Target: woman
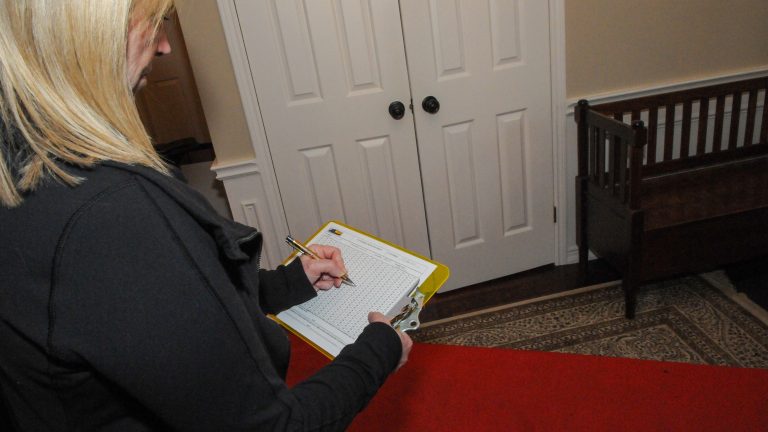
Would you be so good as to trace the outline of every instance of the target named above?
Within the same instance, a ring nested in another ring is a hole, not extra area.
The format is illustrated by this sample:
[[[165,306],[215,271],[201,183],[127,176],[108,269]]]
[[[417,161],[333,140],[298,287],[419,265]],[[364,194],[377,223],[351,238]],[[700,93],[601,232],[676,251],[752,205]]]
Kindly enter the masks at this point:
[[[228,430],[343,429],[379,388],[389,374],[405,362],[412,343],[407,335],[393,329],[381,313],[371,313],[364,333],[320,372],[289,390],[284,381],[290,351],[285,333],[264,314],[277,312],[314,297],[317,289],[337,288],[345,270],[338,249],[317,246],[321,260],[299,259],[272,272],[258,269],[262,235],[254,229],[220,218],[200,196],[174,178],[154,150],[137,114],[132,93],[143,85],[153,57],[171,52],[161,25],[172,0],[51,1],[47,0],[0,0],[0,228],[0,393],[16,427],[21,430]]]

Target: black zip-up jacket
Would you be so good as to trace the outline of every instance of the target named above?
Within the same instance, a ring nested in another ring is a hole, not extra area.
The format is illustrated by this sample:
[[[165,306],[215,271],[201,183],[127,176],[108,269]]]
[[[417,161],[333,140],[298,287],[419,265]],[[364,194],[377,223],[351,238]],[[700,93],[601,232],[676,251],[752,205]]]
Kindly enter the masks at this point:
[[[181,182],[150,169],[105,162],[91,169],[66,168],[85,180],[77,188],[51,180],[26,197],[21,207],[0,209],[0,393],[17,429],[26,431],[63,430],[134,431],[148,430],[217,431],[254,430],[342,430],[366,404],[397,365],[402,349],[396,331],[383,323],[370,324],[354,344],[347,346],[334,361],[307,380],[289,389],[284,382],[291,347],[283,330],[264,314],[275,313],[312,298],[315,294],[298,261],[272,271],[258,270],[262,235],[255,230],[218,216],[201,196]]]

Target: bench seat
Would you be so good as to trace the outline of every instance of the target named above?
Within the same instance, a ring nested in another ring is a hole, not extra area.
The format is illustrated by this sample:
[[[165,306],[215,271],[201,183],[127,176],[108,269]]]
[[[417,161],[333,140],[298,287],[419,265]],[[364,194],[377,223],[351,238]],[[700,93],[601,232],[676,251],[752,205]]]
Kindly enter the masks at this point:
[[[763,156],[741,161],[653,177],[644,179],[641,186],[643,193],[640,206],[645,212],[644,230],[647,231],[743,212],[751,209],[768,208],[768,157]]]

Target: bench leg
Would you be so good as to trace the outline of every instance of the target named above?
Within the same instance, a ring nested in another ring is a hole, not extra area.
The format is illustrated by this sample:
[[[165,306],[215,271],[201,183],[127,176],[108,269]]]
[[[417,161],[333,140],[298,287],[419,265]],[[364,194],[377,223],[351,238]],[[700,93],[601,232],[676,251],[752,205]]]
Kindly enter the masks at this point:
[[[625,277],[622,282],[622,284],[625,296],[625,315],[627,319],[632,319],[635,317],[636,305],[636,294],[637,284],[629,279]]]
[[[586,189],[588,185],[587,178],[579,177],[576,181],[576,205],[577,243],[579,247],[579,264],[578,271],[579,282],[580,286],[587,286],[589,277],[588,272],[589,251],[588,232],[587,203]]]
[[[580,286],[587,286],[589,278],[588,269],[588,250],[585,244],[583,243],[579,247],[579,263],[578,272],[579,282]]]

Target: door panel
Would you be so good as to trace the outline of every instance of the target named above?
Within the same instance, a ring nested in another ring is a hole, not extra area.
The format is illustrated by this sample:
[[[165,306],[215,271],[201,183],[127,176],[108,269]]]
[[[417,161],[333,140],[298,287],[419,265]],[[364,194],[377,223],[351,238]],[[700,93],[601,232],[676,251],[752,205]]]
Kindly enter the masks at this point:
[[[415,116],[425,200],[433,258],[447,264],[452,270],[452,277],[443,290],[451,289],[514,273],[554,261],[553,185],[548,16],[548,3],[536,0],[432,0],[401,2],[405,41],[414,102],[417,106]],[[432,115],[417,107],[428,94],[437,97],[442,107]]]
[[[334,1],[268,0],[235,0],[236,5],[287,219],[292,234],[300,238],[309,237],[325,220],[339,219],[426,255],[429,249],[413,121],[409,111],[402,120],[395,120],[386,112],[391,101],[400,100],[407,105],[410,98],[398,4],[396,0],[338,0]]]

